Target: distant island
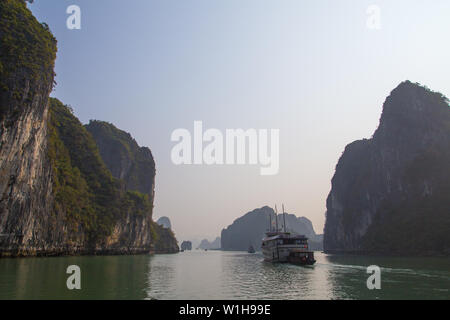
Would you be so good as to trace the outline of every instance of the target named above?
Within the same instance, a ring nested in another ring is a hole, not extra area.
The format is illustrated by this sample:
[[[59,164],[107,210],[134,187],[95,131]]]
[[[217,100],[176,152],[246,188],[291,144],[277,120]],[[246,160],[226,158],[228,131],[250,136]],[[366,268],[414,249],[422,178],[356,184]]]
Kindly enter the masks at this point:
[[[172,229],[172,227],[170,219],[167,217],[163,216],[158,219],[156,223],[161,226],[167,229]]]
[[[216,250],[221,248],[221,239],[220,237],[216,237],[216,239],[212,241],[211,242],[206,239],[203,239],[200,243],[198,247],[198,249]]]
[[[54,84],[54,66],[57,48],[57,42],[46,25],[38,22],[27,7],[24,1],[0,1],[0,8],[0,192],[0,256],[46,256],[80,254],[132,254],[158,252],[165,253],[178,252],[178,245],[173,233],[152,221],[155,179],[155,164],[150,149],[139,147],[131,135],[106,122],[94,121],[85,126],[75,117],[71,108],[55,98],[48,98]]]
[[[192,242],[190,241],[183,241],[181,245],[181,250],[189,251],[192,250]]]
[[[332,182],[332,188],[328,196],[324,240],[325,252],[368,253],[395,255],[450,255],[450,115],[449,100],[441,94],[409,81],[405,81],[392,91],[384,104],[379,126],[372,138],[356,141],[348,145],[338,162]]]
[[[233,222],[230,226],[222,230],[221,235],[221,246],[222,250],[226,250],[247,251],[251,244],[256,250],[260,250],[261,240],[265,237],[265,233],[268,229],[270,224],[270,215],[275,222],[275,211],[271,208],[266,206],[247,213]],[[314,230],[311,221],[304,217],[297,217],[292,214],[286,214],[286,227],[287,231],[294,232],[305,236],[309,238],[309,245],[312,250],[322,250],[322,235],[317,235]],[[283,216],[279,213],[278,218],[279,227],[283,226]]]

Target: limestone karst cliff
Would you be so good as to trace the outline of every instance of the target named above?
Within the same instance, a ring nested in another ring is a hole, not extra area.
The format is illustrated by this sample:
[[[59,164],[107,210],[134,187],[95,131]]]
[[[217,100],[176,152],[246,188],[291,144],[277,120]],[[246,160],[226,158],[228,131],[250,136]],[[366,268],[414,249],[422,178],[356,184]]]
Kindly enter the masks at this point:
[[[102,159],[114,177],[124,182],[124,186],[127,191],[143,194],[147,196],[152,208],[153,207],[156,169],[155,168],[155,161],[149,148],[145,147],[140,147],[130,134],[117,128],[113,124],[96,120],[84,126],[91,134],[95,141]],[[163,253],[166,252],[171,253],[178,252],[179,248],[173,232],[170,228],[161,227],[160,224],[152,222],[155,234],[154,248],[155,252]]]
[[[385,102],[379,126],[371,139],[356,141],[347,146],[337,165],[335,174],[332,180],[332,188],[328,197],[324,241],[324,249],[329,252],[352,252],[406,255],[413,254],[450,254],[450,110],[447,98],[422,86],[406,81],[393,90]]]
[[[140,147],[130,134],[117,128],[112,124],[101,121],[91,121],[85,127],[92,135],[97,144],[102,158],[114,177],[125,182],[127,190],[132,190],[147,194],[153,197],[155,182],[155,163],[150,149],[146,147]]]
[[[48,230],[58,225],[58,219],[47,215],[51,211],[52,193],[52,169],[46,158],[47,143],[48,97],[52,89],[54,76],[53,68],[56,55],[56,41],[46,27],[37,22],[23,1],[4,0],[0,2],[0,202],[0,252],[15,252],[28,245],[36,250],[44,250],[49,247],[49,243],[57,243],[63,235],[50,232],[41,233],[41,230]]]
[[[95,142],[91,135],[73,114],[70,109],[55,98],[51,98],[49,112],[48,159],[53,170],[53,192],[54,198],[52,214],[61,220],[66,236],[61,240],[69,253],[139,253],[150,252],[153,248],[157,235],[156,226],[152,220],[152,199],[149,195],[126,189],[125,183],[121,180],[114,178],[102,160]]]
[[[173,231],[155,223],[153,223],[153,228],[155,236],[153,246],[153,251],[156,253],[178,253],[179,249],[178,242]]]
[[[174,236],[163,230],[152,221],[153,193],[145,194],[127,189],[125,181],[114,178],[103,161],[93,137],[72,113],[71,109],[56,99],[49,99],[54,77],[53,67],[56,56],[56,42],[46,25],[38,23],[22,0],[1,0],[0,5],[0,202],[0,256],[58,255],[69,254],[125,254],[170,251],[179,251]],[[154,183],[154,173],[150,184]]]

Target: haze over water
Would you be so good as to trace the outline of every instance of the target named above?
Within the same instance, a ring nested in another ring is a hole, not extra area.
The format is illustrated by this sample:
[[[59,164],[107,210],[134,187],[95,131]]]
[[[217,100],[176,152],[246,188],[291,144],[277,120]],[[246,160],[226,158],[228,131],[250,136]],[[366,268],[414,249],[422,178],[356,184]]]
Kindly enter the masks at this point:
[[[303,267],[285,264],[273,264],[264,262],[261,253],[251,254],[243,252],[205,251],[193,251],[172,255],[136,256],[71,257],[49,258],[0,259],[0,299],[450,299],[450,258],[405,258],[328,255],[316,252],[317,264],[311,267]],[[73,264],[81,266],[82,290],[69,291],[66,287],[66,268]],[[370,265],[377,265],[381,267],[381,290],[367,290],[366,283],[368,276],[365,269]]]

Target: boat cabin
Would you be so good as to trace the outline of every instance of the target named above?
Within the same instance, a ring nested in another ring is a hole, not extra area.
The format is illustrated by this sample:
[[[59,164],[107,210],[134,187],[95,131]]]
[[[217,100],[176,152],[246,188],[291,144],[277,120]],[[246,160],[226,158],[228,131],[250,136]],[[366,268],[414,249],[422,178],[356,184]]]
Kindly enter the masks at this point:
[[[295,236],[291,236],[290,233],[279,233],[275,235],[270,235],[270,233],[267,233],[268,237],[264,238],[262,244],[263,247],[269,245],[279,245],[277,246],[284,245],[292,245],[298,248],[301,248],[307,250],[308,248],[308,238],[302,235]]]

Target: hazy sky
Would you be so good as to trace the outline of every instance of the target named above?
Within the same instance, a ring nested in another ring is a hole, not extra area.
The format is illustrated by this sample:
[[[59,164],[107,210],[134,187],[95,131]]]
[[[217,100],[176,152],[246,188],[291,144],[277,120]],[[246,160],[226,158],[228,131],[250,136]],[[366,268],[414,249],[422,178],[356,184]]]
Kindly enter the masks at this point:
[[[170,218],[178,240],[216,236],[237,217],[258,207],[284,203],[288,212],[309,218],[313,222],[316,232],[322,233],[325,217],[325,204],[335,166],[346,144],[361,138],[369,138],[377,127],[384,99],[402,81],[407,79],[424,84],[434,90],[450,95],[450,44],[448,37],[450,30],[450,0],[365,1],[235,0],[128,0],[37,0],[30,7],[39,20],[48,24],[58,40],[59,48],[56,69],[58,85],[52,95],[71,105],[83,124],[92,119],[105,120],[130,133],[140,144],[151,148],[157,164],[155,218],[166,215]],[[260,176],[258,166],[174,166],[169,154],[175,144],[169,140],[174,129],[185,128],[192,132],[194,120],[202,120],[205,128],[232,129],[280,129],[280,171],[276,176]],[[73,3],[81,8],[81,30],[69,30],[66,26],[66,8]],[[369,5],[377,5],[381,10],[381,30],[367,28]]]

